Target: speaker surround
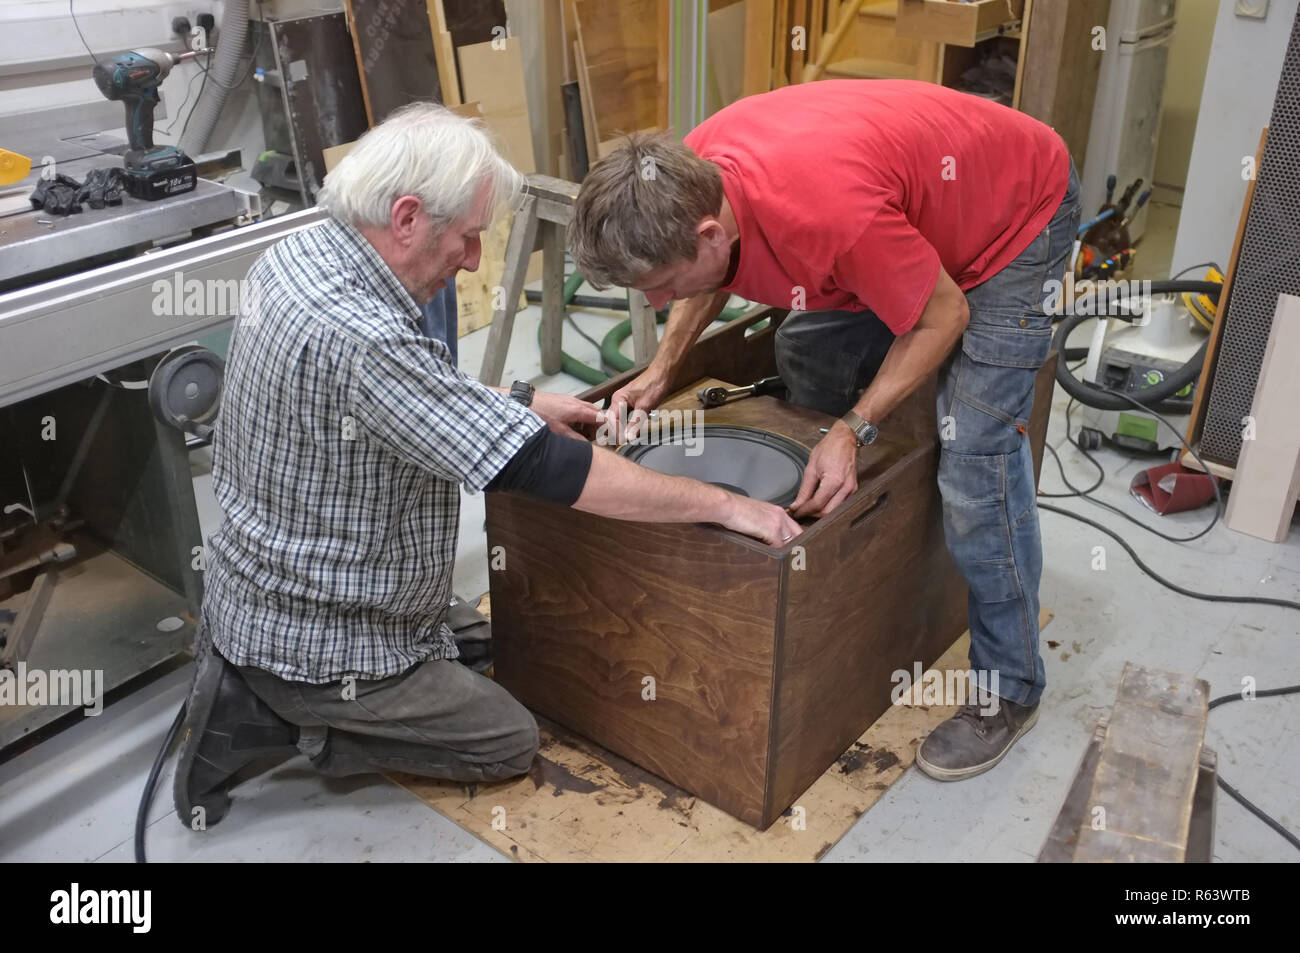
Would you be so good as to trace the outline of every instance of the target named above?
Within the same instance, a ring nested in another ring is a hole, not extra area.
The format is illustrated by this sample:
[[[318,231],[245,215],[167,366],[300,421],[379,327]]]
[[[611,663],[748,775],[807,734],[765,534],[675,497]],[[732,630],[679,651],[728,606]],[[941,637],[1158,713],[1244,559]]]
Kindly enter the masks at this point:
[[[806,446],[780,434],[751,427],[703,424],[696,433],[689,428],[675,429],[664,435],[665,439],[642,444],[630,444],[620,451],[629,459],[657,472],[677,476],[685,476],[718,486],[741,495],[786,507],[796,498],[810,453]]]

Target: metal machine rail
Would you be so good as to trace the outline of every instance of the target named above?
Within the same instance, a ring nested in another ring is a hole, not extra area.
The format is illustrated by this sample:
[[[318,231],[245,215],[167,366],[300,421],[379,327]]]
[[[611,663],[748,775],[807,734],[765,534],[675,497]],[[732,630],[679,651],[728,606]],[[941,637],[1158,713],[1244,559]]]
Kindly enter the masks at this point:
[[[270,245],[297,230],[320,224],[328,217],[322,209],[312,208],[263,222],[0,295],[0,408],[176,346],[234,322],[236,313],[175,314],[176,309],[155,309],[157,281],[225,281],[243,279],[258,255]]]

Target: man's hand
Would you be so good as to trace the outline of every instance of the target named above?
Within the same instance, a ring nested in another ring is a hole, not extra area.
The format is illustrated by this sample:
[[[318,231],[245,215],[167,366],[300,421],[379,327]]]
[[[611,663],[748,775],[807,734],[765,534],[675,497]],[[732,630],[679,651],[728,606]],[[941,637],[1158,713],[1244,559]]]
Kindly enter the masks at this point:
[[[575,397],[536,391],[530,408],[544,419],[551,430],[559,434],[577,439],[589,439],[580,431],[592,428],[604,419],[604,414],[596,404],[583,401]]]
[[[790,509],[792,515],[798,517],[827,515],[835,509],[857,489],[857,441],[849,427],[841,421],[836,421],[811,454],[798,495]]]
[[[668,388],[666,379],[660,371],[651,366],[643,373],[612,395],[609,409],[603,413],[608,434],[613,435],[615,446],[634,438],[649,411],[657,407]],[[626,431],[621,430],[621,423],[627,421]]]
[[[727,528],[758,539],[769,545],[779,547],[788,543],[802,532],[802,528],[781,508],[772,504],[729,493],[730,508],[722,524]]]

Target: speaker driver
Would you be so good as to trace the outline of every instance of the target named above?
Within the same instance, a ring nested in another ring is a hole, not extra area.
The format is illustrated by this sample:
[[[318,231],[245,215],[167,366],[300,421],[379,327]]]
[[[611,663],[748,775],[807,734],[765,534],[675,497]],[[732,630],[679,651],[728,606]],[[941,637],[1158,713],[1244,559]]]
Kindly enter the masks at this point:
[[[662,474],[689,477],[721,487],[737,494],[783,506],[789,505],[796,497],[809,456],[808,448],[784,436],[753,428],[724,425],[705,425],[700,428],[674,428],[648,443],[627,444],[619,451],[629,459]]]

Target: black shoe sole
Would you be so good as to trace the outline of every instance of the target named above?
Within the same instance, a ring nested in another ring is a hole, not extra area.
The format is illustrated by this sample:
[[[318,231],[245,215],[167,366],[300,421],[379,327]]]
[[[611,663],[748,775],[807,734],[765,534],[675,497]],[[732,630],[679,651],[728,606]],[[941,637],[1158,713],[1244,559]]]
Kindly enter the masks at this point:
[[[219,702],[224,678],[243,680],[237,670],[212,649],[210,655],[202,660],[191,694],[173,789],[174,805],[180,822],[194,830],[206,829],[222,820],[232,804],[228,791],[236,782],[236,773],[251,762],[264,757],[293,755],[299,753],[290,738],[291,727],[272,712],[271,716],[283,723],[285,736],[277,740],[278,726],[265,724],[266,716],[257,709],[266,708],[247,685],[242,686],[252,699],[247,722],[237,723],[233,734],[208,729],[211,715]]]
[[[209,648],[209,654],[199,662],[200,668],[187,703],[188,708],[184,724],[181,748],[173,786],[174,807],[182,824],[194,830],[202,830],[220,821],[228,811],[231,800],[223,785],[209,792],[192,792],[190,788],[202,740],[206,734],[208,720],[214,707],[224,673],[222,669],[224,661],[215,653],[215,649]],[[202,814],[197,814],[195,809],[201,809]]]

